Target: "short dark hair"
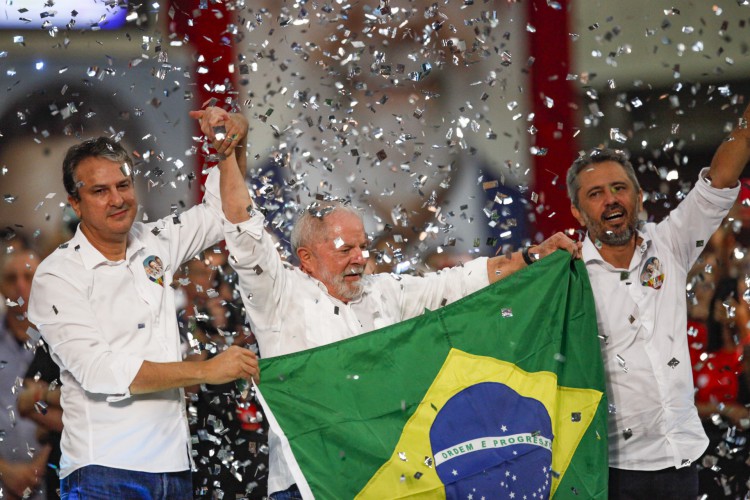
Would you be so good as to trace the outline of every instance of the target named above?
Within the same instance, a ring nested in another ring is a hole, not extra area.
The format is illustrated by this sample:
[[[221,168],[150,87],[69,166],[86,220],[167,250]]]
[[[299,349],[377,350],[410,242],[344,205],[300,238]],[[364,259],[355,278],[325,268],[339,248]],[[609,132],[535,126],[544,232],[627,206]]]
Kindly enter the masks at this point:
[[[583,169],[591,165],[611,161],[618,163],[622,166],[626,174],[633,184],[636,191],[640,191],[640,186],[633,167],[629,160],[627,155],[622,151],[609,149],[594,149],[589,153],[584,153],[577,158],[568,169],[566,180],[568,196],[575,207],[579,209],[578,198],[578,193],[580,186],[578,176]]]
[[[76,200],[80,199],[78,182],[75,178],[75,172],[79,164],[86,159],[91,157],[100,158],[104,158],[120,164],[126,164],[130,170],[130,177],[133,178],[132,168],[134,163],[125,149],[116,141],[107,137],[97,137],[99,138],[90,139],[69,148],[63,161],[62,171],[63,175],[63,182],[65,189],[69,196]]]

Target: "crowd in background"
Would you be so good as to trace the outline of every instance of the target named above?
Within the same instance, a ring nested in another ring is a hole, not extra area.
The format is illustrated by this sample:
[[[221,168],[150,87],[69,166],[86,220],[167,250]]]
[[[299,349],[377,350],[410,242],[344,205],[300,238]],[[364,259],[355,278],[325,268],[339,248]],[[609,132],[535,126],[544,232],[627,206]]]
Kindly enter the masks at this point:
[[[730,214],[712,238],[691,271],[686,286],[688,305],[688,336],[695,389],[695,401],[710,443],[700,462],[700,485],[703,498],[745,498],[750,490],[750,451],[746,442],[750,425],[750,332],[750,231],[750,184],[743,179],[740,196]]]

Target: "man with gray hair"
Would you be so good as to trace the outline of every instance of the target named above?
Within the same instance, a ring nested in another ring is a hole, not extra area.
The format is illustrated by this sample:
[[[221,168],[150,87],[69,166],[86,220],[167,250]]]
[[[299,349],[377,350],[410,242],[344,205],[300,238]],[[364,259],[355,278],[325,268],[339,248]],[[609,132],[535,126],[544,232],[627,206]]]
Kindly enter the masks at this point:
[[[301,216],[292,234],[292,243],[300,264],[297,268],[282,261],[271,237],[264,228],[265,221],[248,194],[238,170],[229,168],[221,173],[237,176],[230,184],[245,192],[225,198],[233,202],[223,204],[226,219],[225,230],[231,265],[237,270],[245,308],[262,356],[273,357],[324,345],[385,327],[420,315],[427,309],[437,309],[503,278],[558,249],[565,249],[576,258],[579,246],[560,232],[543,242],[507,257],[479,258],[468,261],[462,266],[420,276],[383,274],[365,275],[369,243],[359,211],[349,206],[326,202],[314,205]],[[270,454],[268,490],[274,499],[299,498],[299,493],[281,452],[281,441],[273,433],[269,436]]]
[[[594,293],[610,407],[609,430],[609,497],[615,499],[666,498],[696,498],[699,492],[697,470],[692,465],[709,444],[695,407],[690,358],[688,352],[685,286],[688,271],[733,204],[739,191],[738,178],[750,158],[750,132],[744,125],[750,114],[746,109],[740,125],[717,150],[709,168],[702,171],[694,187],[683,201],[660,224],[648,223],[639,227],[638,214],[642,210],[643,193],[628,157],[619,151],[597,150],[577,158],[568,171],[567,182],[572,214],[587,231],[582,252]]]

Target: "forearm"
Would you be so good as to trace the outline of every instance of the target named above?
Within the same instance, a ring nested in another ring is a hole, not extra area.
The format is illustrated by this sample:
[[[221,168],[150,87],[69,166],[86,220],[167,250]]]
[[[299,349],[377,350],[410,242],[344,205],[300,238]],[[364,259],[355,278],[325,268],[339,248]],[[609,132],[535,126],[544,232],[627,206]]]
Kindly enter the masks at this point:
[[[234,150],[236,160],[240,174],[243,179],[243,181],[246,176],[247,170],[247,154],[248,150],[247,145],[247,133],[241,136]]]
[[[214,385],[226,383],[239,379],[258,378],[258,367],[256,355],[250,350],[232,346],[215,357],[206,361],[186,361],[161,363],[144,361],[129,387],[130,395],[142,394],[195,385],[205,383]]]
[[[516,251],[508,256],[499,256],[491,258],[487,260],[487,271],[490,284],[494,283],[510,275],[527,266],[527,265],[524,261],[520,251]]]
[[[17,402],[20,416],[31,420],[46,429],[57,432],[62,432],[62,410],[60,404],[60,390],[49,391],[49,384],[42,381],[36,381],[27,378],[24,382],[24,389],[20,394]],[[37,403],[41,403],[45,405],[37,409]],[[42,407],[44,411],[40,411]]]
[[[740,120],[742,123],[735,128],[730,135],[717,149],[712,160],[709,174],[712,186],[718,188],[730,188],[736,186],[737,182],[745,167],[750,159],[750,130],[747,124],[750,119],[750,105],[744,112]]]
[[[223,212],[228,221],[234,223],[239,223],[249,219],[248,209],[253,203],[246,186],[237,161],[236,156],[233,154],[228,156],[218,164],[221,172],[220,183],[220,192]]]
[[[46,413],[42,413],[35,411],[25,417],[27,418],[43,428],[47,430],[59,433],[63,431],[63,425],[62,416],[63,412],[61,408],[49,405],[46,410]]]
[[[168,362],[162,363],[144,361],[136,376],[129,386],[131,395],[144,394],[204,383],[206,378],[205,363],[197,361]]]
[[[34,381],[33,379],[24,379],[24,388],[19,394],[17,402],[19,413],[22,417],[29,418],[35,412],[34,403],[38,400],[38,396],[44,388],[45,389],[46,383]]]
[[[565,250],[574,258],[580,258],[581,244],[573,241],[561,232],[554,234],[547,239],[537,245],[530,246],[527,251],[528,253],[529,263],[525,261],[522,251],[518,251],[513,253],[508,256],[501,256],[488,259],[487,270],[490,284],[494,283],[506,277],[527,266],[530,263],[543,258],[558,250]]]

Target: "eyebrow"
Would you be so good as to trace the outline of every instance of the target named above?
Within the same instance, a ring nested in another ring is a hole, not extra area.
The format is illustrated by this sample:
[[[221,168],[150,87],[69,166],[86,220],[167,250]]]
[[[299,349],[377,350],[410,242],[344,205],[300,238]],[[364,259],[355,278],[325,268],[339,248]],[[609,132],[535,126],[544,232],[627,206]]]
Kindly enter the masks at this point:
[[[95,184],[88,186],[84,185],[80,187],[88,187],[91,189],[101,188],[105,188],[109,186],[111,184],[103,183],[97,183],[99,184]],[[123,178],[113,183],[115,186],[119,185],[123,183],[130,183],[133,181],[129,178]]]

